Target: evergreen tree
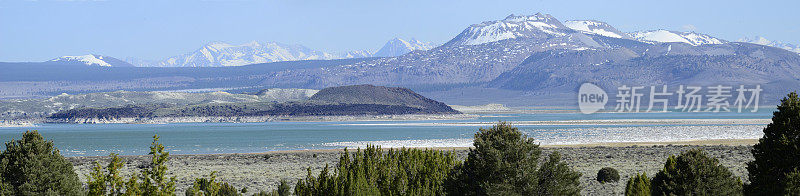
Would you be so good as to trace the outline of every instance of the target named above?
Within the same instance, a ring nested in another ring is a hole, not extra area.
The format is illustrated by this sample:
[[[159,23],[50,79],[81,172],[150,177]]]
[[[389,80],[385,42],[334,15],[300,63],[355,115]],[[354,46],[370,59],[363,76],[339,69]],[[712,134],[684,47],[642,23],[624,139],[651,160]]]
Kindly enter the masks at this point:
[[[9,196],[13,195],[13,191],[11,185],[4,182],[2,176],[0,176],[0,196]],[[2,166],[0,166],[0,171],[2,171]],[[1,151],[0,151],[1,154],[3,152]]]
[[[385,152],[379,147],[369,146],[365,149],[356,151],[351,158],[350,153],[346,150],[340,157],[339,163],[335,169],[335,173],[331,173],[328,165],[315,177],[309,168],[307,177],[299,181],[295,187],[295,194],[303,196],[310,195],[445,195],[442,183],[450,172],[456,162],[453,154],[436,150],[404,149],[391,149]]]
[[[15,195],[80,195],[84,194],[82,186],[76,173],[74,172],[72,164],[65,159],[53,145],[53,141],[45,141],[43,137],[36,131],[26,131],[21,140],[13,140],[6,143],[6,150],[0,153],[0,178],[2,182],[0,185],[0,194]]]
[[[142,174],[141,190],[143,195],[148,196],[158,196],[175,195],[175,177],[167,178],[165,176],[167,169],[166,163],[169,157],[169,152],[165,152],[164,146],[158,142],[159,138],[156,134],[153,138],[154,140],[151,145],[149,154],[152,156],[151,161],[147,167],[143,169]]]
[[[796,170],[796,171],[787,174],[785,178],[786,180],[786,187],[784,190],[784,195],[796,196],[800,196],[800,171]]]
[[[280,183],[277,189],[273,193],[273,195],[280,196],[290,196],[291,194],[291,188],[288,182],[288,181],[282,179],[281,181],[280,179]]]
[[[118,156],[117,154],[112,153],[109,155],[111,159],[105,170],[100,163],[96,162],[88,177],[87,183],[89,190],[89,195],[93,196],[108,195],[116,196],[117,195],[123,195],[126,181],[119,173],[124,164]]]
[[[651,182],[649,178],[647,177],[646,173],[642,173],[640,176],[637,172],[637,174],[633,176],[628,180],[625,191],[625,195],[628,196],[650,196],[651,194]]]
[[[565,164],[560,162],[560,154],[556,153],[551,154],[548,161],[538,166],[541,150],[534,140],[524,135],[516,128],[505,122],[501,122],[489,129],[481,129],[475,135],[474,144],[475,148],[471,149],[463,165],[458,165],[446,182],[448,194],[454,195],[579,195],[580,189],[579,178],[581,174],[572,170]]]
[[[736,177],[725,167],[719,164],[717,159],[708,157],[706,153],[698,149],[694,149],[681,153],[678,157],[670,156],[665,164],[664,168],[653,177],[651,192],[654,195],[742,195],[742,183],[740,179]]]
[[[560,152],[553,152],[549,157],[547,162],[543,163],[538,171],[538,195],[580,195],[581,188],[580,185],[580,178],[582,174],[579,172],[572,170],[567,164],[560,161]]]
[[[763,130],[764,135],[757,144],[753,146],[752,153],[755,160],[748,163],[747,167],[750,183],[746,188],[747,195],[780,195],[786,190],[789,182],[786,177],[790,173],[800,169],[800,100],[796,92],[792,92],[786,97],[781,100],[781,104],[777,106],[777,111],[773,113],[772,122]]]

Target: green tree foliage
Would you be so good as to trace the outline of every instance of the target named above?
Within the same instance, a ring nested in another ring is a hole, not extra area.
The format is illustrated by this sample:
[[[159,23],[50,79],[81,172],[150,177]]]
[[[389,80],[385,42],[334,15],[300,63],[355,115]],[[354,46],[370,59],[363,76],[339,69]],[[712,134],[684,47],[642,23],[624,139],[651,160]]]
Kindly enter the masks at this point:
[[[13,191],[11,185],[4,182],[2,177],[0,175],[0,196],[9,196],[13,195]],[[0,166],[0,171],[2,171],[2,166]],[[3,152],[1,151],[0,151],[1,154]]]
[[[175,177],[167,178],[165,176],[167,169],[166,163],[169,157],[169,152],[165,152],[164,146],[158,142],[159,138],[156,134],[153,138],[154,140],[151,145],[150,148],[151,161],[147,167],[142,170],[141,189],[143,195],[152,196],[175,195]]]
[[[449,194],[454,195],[486,195],[490,194],[503,195],[580,195],[580,188],[579,178],[581,174],[573,170],[560,161],[560,156],[557,152],[550,155],[548,160],[539,166],[539,161],[541,150],[534,140],[524,135],[516,128],[505,122],[501,122],[489,129],[481,128],[479,132],[475,134],[474,144],[475,148],[471,149],[463,165],[458,165],[448,179],[446,187]]]
[[[754,161],[748,163],[747,167],[750,183],[746,188],[748,195],[781,195],[787,188],[787,174],[800,169],[800,100],[794,91],[781,100],[781,104],[777,106],[777,111],[773,113],[772,122],[763,130],[764,135],[757,144],[753,146],[752,153],[755,159]]]
[[[651,194],[651,182],[649,178],[647,177],[646,173],[642,173],[641,175],[637,173],[637,174],[631,177],[628,181],[625,190],[625,195],[628,196],[650,196]]]
[[[604,167],[598,171],[596,179],[597,181],[602,183],[611,182],[618,182],[620,178],[620,177],[617,170],[613,168],[609,167]]]
[[[785,176],[786,182],[786,187],[784,190],[784,195],[799,196],[800,196],[800,171],[796,170],[794,172],[790,173],[789,173]]]
[[[694,149],[681,153],[678,157],[670,156],[666,162],[664,168],[652,179],[652,195],[742,195],[742,183],[740,179],[733,176],[731,172],[725,167],[719,164],[717,159],[708,157],[706,153],[699,149]]]
[[[255,196],[290,196],[291,194],[291,187],[288,182],[289,181],[283,180],[281,180],[279,185],[277,189],[270,192],[264,191],[262,191],[256,194],[253,195]]]
[[[96,162],[89,175],[87,183],[89,190],[89,195],[123,195],[126,182],[124,178],[119,174],[121,169],[124,165],[117,154],[112,153],[109,155],[111,159],[105,170],[100,163]]]
[[[120,175],[120,171],[124,166],[122,160],[115,154],[110,154],[109,164],[104,168],[101,164],[96,162],[90,173],[87,177],[88,195],[94,196],[109,195],[115,196],[118,195],[137,195],[154,196],[175,195],[175,177],[167,179],[165,176],[167,169],[166,162],[168,159],[169,153],[165,149],[162,144],[158,142],[159,138],[156,134],[150,148],[151,162],[139,173],[135,173],[127,179]]]
[[[327,166],[317,175],[313,175],[309,167],[307,177],[299,181],[295,187],[295,194],[303,196],[308,195],[444,195],[443,182],[452,169],[456,162],[455,155],[437,150],[403,149],[391,149],[385,152],[379,147],[369,146],[363,150],[359,149],[352,155],[345,149],[333,174]]]
[[[53,145],[53,141],[45,141],[43,137],[36,131],[26,131],[21,140],[13,140],[6,143],[6,150],[0,153],[0,187],[0,194],[15,195],[80,195],[84,194],[81,182],[79,180],[78,175],[74,172],[72,164],[65,159]]]
[[[216,182],[216,171],[212,171],[209,178],[196,178],[193,186],[186,190],[185,195],[188,196],[238,196],[243,195],[238,192],[236,188],[229,184],[225,182]]]

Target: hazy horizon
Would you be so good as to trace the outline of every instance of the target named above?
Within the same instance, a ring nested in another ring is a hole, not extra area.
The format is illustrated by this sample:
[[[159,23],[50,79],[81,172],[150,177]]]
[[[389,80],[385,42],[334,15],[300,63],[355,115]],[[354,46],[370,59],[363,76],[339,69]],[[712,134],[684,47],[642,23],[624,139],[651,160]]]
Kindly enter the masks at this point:
[[[762,36],[770,40],[800,45],[796,35],[800,32],[800,24],[791,18],[800,18],[800,12],[795,12],[800,2],[794,1],[776,1],[760,4],[754,4],[737,1],[676,1],[654,7],[651,2],[623,1],[613,3],[585,1],[565,3],[554,1],[514,1],[492,2],[464,1],[404,1],[400,2],[362,1],[333,2],[323,1],[168,1],[112,1],[0,1],[0,50],[0,61],[7,62],[42,61],[65,55],[101,54],[119,58],[134,57],[153,60],[191,52],[209,42],[220,41],[238,45],[252,41],[297,44],[325,52],[344,52],[352,50],[377,50],[387,41],[395,37],[406,39],[415,38],[422,41],[440,44],[448,41],[470,25],[486,21],[502,19],[510,14],[530,15],[539,12],[554,15],[559,21],[588,19],[604,21],[624,32],[660,29],[700,32],[730,41],[745,37]]]

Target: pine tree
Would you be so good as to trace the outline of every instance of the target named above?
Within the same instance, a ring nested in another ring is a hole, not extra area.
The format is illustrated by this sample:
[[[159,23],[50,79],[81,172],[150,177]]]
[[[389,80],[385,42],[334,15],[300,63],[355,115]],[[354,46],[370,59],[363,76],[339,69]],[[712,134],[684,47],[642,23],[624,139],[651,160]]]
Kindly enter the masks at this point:
[[[21,140],[13,140],[6,143],[6,150],[0,153],[0,178],[3,183],[0,183],[0,193],[11,195],[80,195],[84,194],[82,185],[70,162],[65,159],[53,145],[53,141],[45,141],[43,137],[36,131],[26,131]]]
[[[752,153],[755,160],[748,163],[747,167],[750,183],[746,188],[747,195],[780,195],[786,190],[789,182],[786,177],[790,173],[800,169],[800,100],[794,91],[781,100],[781,104],[777,106],[777,111],[773,113],[772,122],[763,130],[764,135],[757,144],[753,146]]]
[[[96,162],[88,177],[87,183],[89,190],[88,195],[93,196],[106,195],[110,195],[114,196],[119,195],[123,195],[126,181],[120,174],[120,170],[124,165],[117,154],[111,153],[109,163],[104,170],[100,163]]]
[[[650,196],[651,194],[651,182],[649,178],[647,177],[646,173],[642,173],[641,175],[637,173],[637,174],[633,176],[628,180],[625,191],[625,195],[628,196]]]
[[[309,167],[307,177],[297,182],[294,193],[301,196],[312,195],[444,195],[443,182],[452,169],[456,161],[453,154],[436,150],[404,149],[391,149],[385,152],[379,147],[369,146],[365,149],[356,151],[353,155],[345,149],[334,172],[330,172],[330,168],[326,166],[318,175],[313,175]]]
[[[149,154],[152,156],[151,161],[147,167],[143,169],[142,174],[141,190],[143,195],[148,196],[158,196],[175,195],[175,177],[167,178],[165,176],[167,169],[166,163],[169,157],[169,152],[165,152],[164,146],[158,142],[159,138],[156,134],[153,138],[154,140],[151,145]]]
[[[784,190],[784,195],[795,196],[800,196],[800,171],[796,170],[795,171],[790,173],[786,174],[785,178],[786,180],[786,187]]]
[[[708,157],[706,153],[699,149],[694,149],[681,153],[678,157],[670,156],[661,171],[656,174],[652,181],[651,188],[652,195],[742,195],[742,183],[740,179],[734,176],[727,168],[719,164],[717,159]]]
[[[475,135],[474,144],[475,148],[471,149],[463,165],[459,165],[449,177],[446,183],[447,192],[451,195],[485,195],[489,194],[498,195],[578,195],[581,189],[579,181],[580,173],[574,171],[565,164],[560,162],[560,154],[556,153],[551,154],[548,161],[539,166],[539,158],[541,154],[541,150],[534,140],[524,135],[516,128],[505,122],[501,122],[489,129],[481,129]]]

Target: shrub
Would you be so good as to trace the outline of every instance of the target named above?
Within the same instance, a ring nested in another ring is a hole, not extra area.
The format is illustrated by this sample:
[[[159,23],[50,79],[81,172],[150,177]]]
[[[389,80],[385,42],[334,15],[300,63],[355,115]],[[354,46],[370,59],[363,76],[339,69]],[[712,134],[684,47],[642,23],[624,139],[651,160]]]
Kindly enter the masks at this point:
[[[764,135],[757,144],[753,146],[752,153],[755,159],[747,164],[747,167],[750,183],[746,188],[748,195],[780,195],[787,189],[788,183],[786,177],[789,173],[800,169],[800,100],[794,91],[781,100],[781,104],[777,106],[777,111],[773,113],[772,122],[763,130]]]
[[[681,153],[678,157],[670,156],[666,162],[664,168],[652,179],[652,195],[742,195],[742,185],[741,180],[733,176],[731,172],[725,167],[719,164],[717,159],[708,157],[706,153],[698,149],[694,149]]]
[[[600,169],[597,174],[596,180],[599,182],[603,183],[610,182],[618,182],[620,178],[620,177],[617,170],[613,168],[609,167],[605,167],[605,168]]]
[[[287,181],[285,180],[281,180],[280,183],[279,187],[271,192],[262,191],[256,194],[253,195],[255,196],[290,196],[291,194],[291,188]]]
[[[209,178],[196,178],[192,186],[185,191],[185,196],[211,196],[218,195],[220,188],[220,183],[216,181],[216,171],[212,171]]]
[[[637,174],[631,177],[628,181],[625,190],[625,195],[628,196],[650,196],[651,194],[651,182],[649,178],[647,177],[646,173],[642,173],[641,175],[637,173]]]
[[[359,149],[352,155],[345,149],[333,174],[327,165],[315,178],[309,167],[307,177],[297,182],[294,194],[303,196],[308,195],[444,195],[442,184],[447,175],[451,170],[456,162],[455,156],[451,153],[446,153],[438,150],[402,149],[391,149],[385,152],[379,147],[369,146],[363,150]]]
[[[560,154],[556,153],[551,154],[548,161],[538,167],[541,150],[534,140],[524,135],[516,128],[505,122],[501,122],[489,129],[481,129],[475,135],[474,144],[475,148],[471,149],[463,165],[458,165],[454,171],[448,178],[446,187],[449,195],[485,195],[489,194],[506,195],[576,195],[580,194],[579,178],[581,174],[572,170],[565,164],[560,162]]]
[[[72,164],[66,160],[54,146],[52,141],[45,141],[43,137],[36,131],[26,131],[21,140],[13,140],[5,143],[7,149],[0,154],[0,181],[3,182],[0,186],[0,194],[15,195],[79,195],[83,194],[83,188],[77,174],[74,172]]]

